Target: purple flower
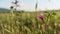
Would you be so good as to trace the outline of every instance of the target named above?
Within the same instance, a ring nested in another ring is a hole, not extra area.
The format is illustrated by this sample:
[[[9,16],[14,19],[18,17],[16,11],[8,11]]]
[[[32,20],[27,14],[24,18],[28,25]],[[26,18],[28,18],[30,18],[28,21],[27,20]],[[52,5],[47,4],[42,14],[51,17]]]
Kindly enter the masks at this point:
[[[12,1],[11,3],[14,4],[16,3]]]
[[[16,6],[19,7],[21,5],[17,4]]]
[[[39,16],[39,19],[43,20],[44,16],[44,14],[42,12]]]
[[[19,7],[19,5],[18,1],[13,2],[13,0],[11,3],[16,5],[16,7]]]

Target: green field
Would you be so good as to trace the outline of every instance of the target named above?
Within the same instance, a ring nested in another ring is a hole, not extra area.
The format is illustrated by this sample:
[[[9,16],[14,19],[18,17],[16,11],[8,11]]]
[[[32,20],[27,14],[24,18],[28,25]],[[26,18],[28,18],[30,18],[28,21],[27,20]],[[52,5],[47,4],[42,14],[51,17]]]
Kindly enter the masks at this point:
[[[6,13],[0,13],[0,34],[60,34],[60,12],[58,11],[54,11],[56,12],[52,11],[51,12],[49,11],[46,11],[41,13],[44,13],[44,22],[40,19],[38,17],[41,12],[22,12],[12,13],[14,12]]]

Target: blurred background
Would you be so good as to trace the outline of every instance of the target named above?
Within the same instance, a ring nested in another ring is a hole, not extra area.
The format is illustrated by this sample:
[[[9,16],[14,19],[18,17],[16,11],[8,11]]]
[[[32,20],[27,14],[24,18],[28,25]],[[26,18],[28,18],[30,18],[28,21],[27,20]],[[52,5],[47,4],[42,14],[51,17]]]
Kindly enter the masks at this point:
[[[60,0],[1,0],[0,3],[0,34],[60,34],[60,3],[59,5],[60,1]]]

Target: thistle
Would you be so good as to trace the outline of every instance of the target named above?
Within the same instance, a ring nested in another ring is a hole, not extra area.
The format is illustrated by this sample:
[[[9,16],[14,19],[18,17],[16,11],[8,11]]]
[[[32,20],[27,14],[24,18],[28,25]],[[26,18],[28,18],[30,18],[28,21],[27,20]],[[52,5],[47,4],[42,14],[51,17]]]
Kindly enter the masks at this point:
[[[43,20],[44,18],[44,14],[42,12],[39,16],[39,19]]]
[[[14,3],[13,1],[11,2],[14,6],[15,4],[15,11],[17,7],[19,7],[18,1],[16,0],[15,1]]]

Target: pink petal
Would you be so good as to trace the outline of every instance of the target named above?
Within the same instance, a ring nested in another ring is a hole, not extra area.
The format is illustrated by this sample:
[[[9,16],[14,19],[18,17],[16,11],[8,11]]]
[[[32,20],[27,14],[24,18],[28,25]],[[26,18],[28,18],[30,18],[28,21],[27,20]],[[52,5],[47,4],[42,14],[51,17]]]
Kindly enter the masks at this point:
[[[13,4],[16,2],[11,2]]]
[[[44,14],[42,13],[39,14],[44,16]]]
[[[44,16],[44,15],[45,14],[41,13],[40,12],[39,19],[43,20]]]
[[[19,7],[19,5],[15,5],[18,7]]]
[[[15,6],[19,7],[21,5],[17,3],[17,5]]]

